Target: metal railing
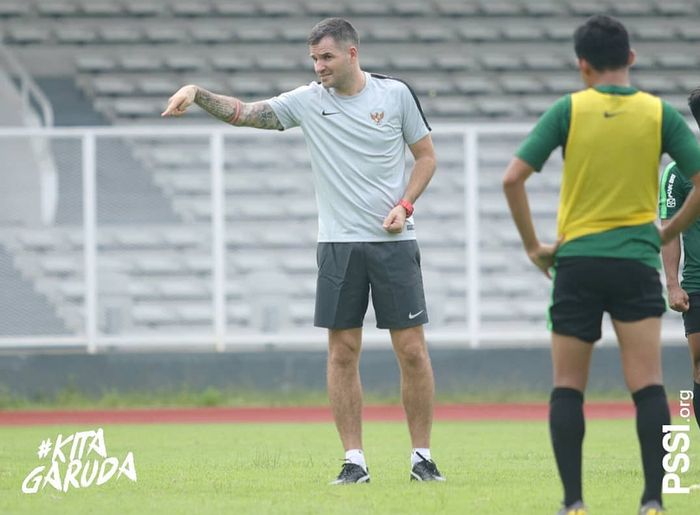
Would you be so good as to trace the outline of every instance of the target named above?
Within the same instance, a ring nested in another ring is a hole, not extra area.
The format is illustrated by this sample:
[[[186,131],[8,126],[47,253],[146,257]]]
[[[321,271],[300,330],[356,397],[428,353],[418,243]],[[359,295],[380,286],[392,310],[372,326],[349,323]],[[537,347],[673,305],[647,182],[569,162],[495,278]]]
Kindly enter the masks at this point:
[[[10,75],[11,78],[18,82],[23,111],[26,113],[33,109],[33,103],[36,104],[37,112],[44,127],[52,127],[54,124],[54,116],[53,109],[50,102],[41,89],[20,63],[5,45],[0,44],[0,57],[5,63],[4,67]]]
[[[323,330],[284,331],[276,333],[252,333],[240,334],[227,330],[226,191],[224,184],[225,138],[254,135],[273,144],[275,139],[285,137],[284,133],[227,127],[209,126],[166,127],[162,126],[45,128],[0,128],[0,138],[66,138],[80,141],[82,178],[82,257],[84,272],[84,331],[74,335],[31,335],[12,337],[0,337],[0,347],[48,347],[83,346],[91,353],[107,347],[203,346],[222,351],[233,348],[285,344],[285,348],[302,347],[322,348],[325,344],[326,334]],[[96,187],[97,173],[97,145],[102,138],[152,138],[156,136],[166,138],[190,137],[208,141],[211,188],[211,291],[212,323],[209,330],[190,334],[157,333],[116,335],[102,334],[98,326],[98,228]],[[427,329],[426,334],[431,343],[447,346],[468,346],[478,348],[484,344],[517,345],[547,344],[549,338],[545,328],[507,333],[497,330],[485,330],[482,325],[481,304],[481,282],[479,233],[481,225],[479,171],[480,138],[484,136],[527,134],[531,124],[455,125],[442,124],[434,127],[434,134],[449,135],[462,139],[464,172],[464,236],[466,261],[465,266],[468,287],[465,295],[466,325],[446,331],[438,327]],[[371,345],[387,345],[387,332],[368,329],[365,333],[364,343]],[[675,339],[680,339],[682,335],[674,324],[669,334]]]

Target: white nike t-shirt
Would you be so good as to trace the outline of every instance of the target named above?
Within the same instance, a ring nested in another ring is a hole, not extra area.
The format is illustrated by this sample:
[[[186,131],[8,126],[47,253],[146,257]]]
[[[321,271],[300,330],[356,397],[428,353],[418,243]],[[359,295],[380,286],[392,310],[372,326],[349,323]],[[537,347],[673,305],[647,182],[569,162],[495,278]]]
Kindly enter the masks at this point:
[[[430,132],[430,128],[421,110],[419,102],[408,86],[399,80],[365,72],[366,86],[356,95],[343,97],[315,82],[267,100],[285,129],[300,126],[304,133],[311,160],[319,218],[318,242],[359,242],[394,241],[415,239],[413,219],[409,219],[401,233],[392,234],[382,229],[383,220],[404,194],[410,173],[405,166],[405,145],[417,142]]]

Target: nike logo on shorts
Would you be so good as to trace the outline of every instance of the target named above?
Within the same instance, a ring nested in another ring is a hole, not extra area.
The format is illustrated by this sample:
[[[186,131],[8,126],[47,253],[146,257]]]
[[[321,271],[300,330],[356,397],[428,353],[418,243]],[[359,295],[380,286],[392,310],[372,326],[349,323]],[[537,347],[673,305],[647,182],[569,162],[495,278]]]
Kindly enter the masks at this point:
[[[340,114],[340,112],[328,112],[324,109],[321,114],[324,116],[329,116],[331,115]]]
[[[411,320],[415,319],[417,317],[425,311],[423,310],[420,311],[414,314],[409,312],[408,317]]]

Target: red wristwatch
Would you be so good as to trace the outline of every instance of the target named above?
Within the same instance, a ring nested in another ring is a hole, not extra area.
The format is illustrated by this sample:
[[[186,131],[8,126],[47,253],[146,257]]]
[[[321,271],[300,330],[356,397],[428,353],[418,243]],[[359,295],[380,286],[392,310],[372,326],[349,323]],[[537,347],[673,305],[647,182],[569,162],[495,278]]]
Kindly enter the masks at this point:
[[[406,218],[407,218],[411,217],[414,211],[414,207],[412,203],[405,199],[401,199],[398,203],[397,205],[399,205],[403,207],[406,211]]]

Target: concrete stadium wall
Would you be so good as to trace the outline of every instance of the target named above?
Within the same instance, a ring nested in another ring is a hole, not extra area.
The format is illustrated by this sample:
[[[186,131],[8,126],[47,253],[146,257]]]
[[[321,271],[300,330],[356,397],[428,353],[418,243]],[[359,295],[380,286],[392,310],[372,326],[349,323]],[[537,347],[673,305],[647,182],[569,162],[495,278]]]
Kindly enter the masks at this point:
[[[121,353],[90,355],[78,354],[17,354],[0,356],[0,393],[27,398],[50,398],[58,392],[67,390],[97,396],[107,391],[136,392],[199,391],[211,387],[229,391],[325,391],[325,352],[315,351],[304,352],[262,351],[239,353]],[[551,389],[551,369],[549,349],[522,349],[438,349],[431,351],[438,394],[479,393],[500,394],[528,392],[546,394]],[[397,394],[399,382],[398,366],[391,350],[365,350],[362,356],[361,371],[364,391],[379,394]],[[625,389],[621,371],[618,350],[613,347],[600,347],[594,351],[588,392],[621,391]],[[688,350],[684,347],[667,347],[663,351],[665,382],[670,398],[676,398],[678,390],[692,388]]]

